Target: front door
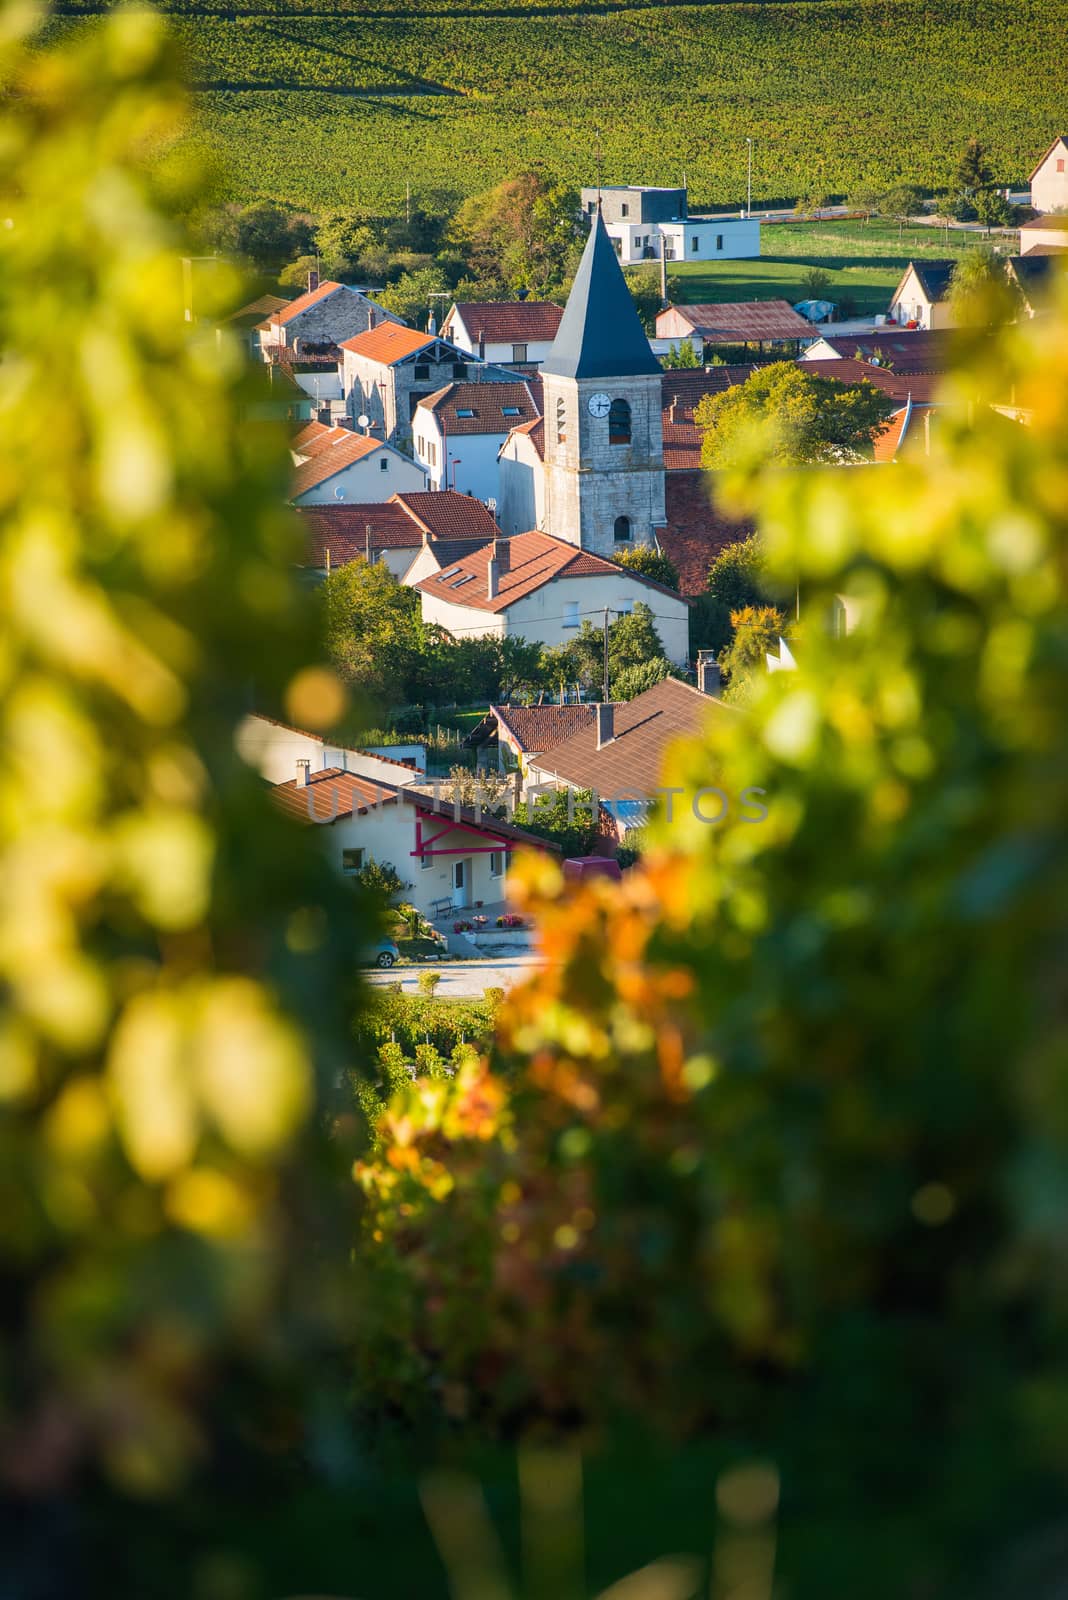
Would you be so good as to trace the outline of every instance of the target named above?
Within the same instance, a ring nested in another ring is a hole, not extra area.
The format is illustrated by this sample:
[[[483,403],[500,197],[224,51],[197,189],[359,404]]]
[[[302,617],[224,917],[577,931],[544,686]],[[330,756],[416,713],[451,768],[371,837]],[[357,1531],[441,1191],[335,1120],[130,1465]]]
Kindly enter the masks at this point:
[[[453,903],[456,908],[465,908],[469,903],[469,864],[466,860],[456,861],[453,870]]]

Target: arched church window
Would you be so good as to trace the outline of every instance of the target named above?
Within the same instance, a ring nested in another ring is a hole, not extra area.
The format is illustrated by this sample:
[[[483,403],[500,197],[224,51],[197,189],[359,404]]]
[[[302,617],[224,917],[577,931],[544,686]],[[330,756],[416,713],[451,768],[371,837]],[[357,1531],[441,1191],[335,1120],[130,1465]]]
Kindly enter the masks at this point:
[[[558,444],[566,443],[566,408],[564,399],[560,398],[557,402],[556,409],[556,440]]]
[[[631,410],[627,401],[618,397],[612,401],[609,416],[609,444],[629,444],[631,440]]]
[[[620,516],[615,519],[614,528],[614,537],[617,542],[629,541],[631,538],[631,523],[629,518],[625,516]]]

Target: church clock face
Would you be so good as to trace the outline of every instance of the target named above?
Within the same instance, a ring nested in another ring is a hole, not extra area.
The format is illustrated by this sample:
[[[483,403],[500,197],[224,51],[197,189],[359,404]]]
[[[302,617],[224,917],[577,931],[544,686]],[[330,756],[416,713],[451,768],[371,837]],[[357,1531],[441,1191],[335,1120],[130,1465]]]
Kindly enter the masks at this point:
[[[608,395],[600,392],[592,395],[588,401],[588,410],[591,416],[601,419],[609,415],[611,408],[611,401]]]

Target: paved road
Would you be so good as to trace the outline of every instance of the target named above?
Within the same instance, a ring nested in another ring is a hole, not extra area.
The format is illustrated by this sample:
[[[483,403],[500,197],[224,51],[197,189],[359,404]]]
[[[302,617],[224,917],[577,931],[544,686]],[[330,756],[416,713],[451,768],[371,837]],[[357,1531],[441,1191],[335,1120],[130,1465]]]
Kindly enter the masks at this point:
[[[425,962],[415,966],[400,966],[386,970],[374,969],[365,974],[372,986],[383,986],[399,981],[405,993],[417,993],[419,973],[426,971],[440,972],[442,980],[435,994],[440,998],[480,998],[487,987],[508,988],[527,976],[541,964],[540,958],[527,954],[492,959],[439,963]]]

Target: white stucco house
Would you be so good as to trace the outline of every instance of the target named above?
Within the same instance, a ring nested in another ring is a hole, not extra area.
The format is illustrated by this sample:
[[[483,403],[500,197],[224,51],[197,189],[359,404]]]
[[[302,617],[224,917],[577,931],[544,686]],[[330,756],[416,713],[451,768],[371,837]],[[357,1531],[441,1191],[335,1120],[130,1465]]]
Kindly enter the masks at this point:
[[[1034,210],[1043,213],[1068,211],[1068,134],[1061,134],[1055,138],[1030,175],[1031,204]]]
[[[312,422],[297,435],[291,446],[295,467],[291,491],[291,503],[298,507],[339,502],[366,503],[389,500],[396,492],[419,491],[426,489],[426,476],[421,467],[401,452],[375,438],[341,427],[328,428]]]
[[[887,320],[897,325],[928,331],[956,326],[948,297],[955,264],[953,260],[910,262],[897,287],[888,308]]]
[[[1022,256],[1035,254],[1058,255],[1068,252],[1068,213],[1050,213],[1020,225],[1020,252]]]
[[[283,783],[296,776],[299,764],[306,763],[313,774],[329,768],[348,772],[371,781],[380,781],[395,787],[403,787],[424,779],[427,765],[425,745],[417,743],[389,747],[389,753],[351,746],[257,713],[249,713],[236,728],[234,743],[240,758],[271,784]]]
[[[650,606],[666,657],[678,665],[687,660],[689,604],[679,594],[638,573],[626,569],[569,542],[535,531],[483,545],[414,585],[422,596],[423,621],[437,624],[460,637],[491,636],[521,638],[552,647],[572,639],[584,620],[601,621],[607,608],[610,621],[633,610],[640,601]]]
[[[511,302],[468,302],[454,303],[442,325],[442,336],[482,360],[511,368],[537,366],[548,356],[563,314],[562,308],[553,303],[528,300]]]
[[[498,490],[496,516],[501,528],[508,536],[532,529],[543,529],[545,525],[544,424],[542,418],[514,428],[502,445],[498,460]]]
[[[425,470],[432,489],[441,490],[452,488],[495,507],[499,496],[499,453],[513,427],[536,420],[539,412],[526,382],[488,383],[469,382],[451,384],[417,403],[413,420],[415,457]]]
[[[298,824],[321,827],[325,848],[340,874],[354,876],[372,861],[393,867],[406,887],[403,896],[429,919],[506,900],[509,858],[520,847],[552,852],[557,848],[513,825],[409,787],[397,787],[335,767],[314,771],[302,765],[293,777],[273,786],[273,795],[280,808]]]

